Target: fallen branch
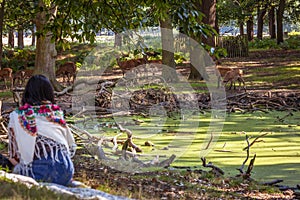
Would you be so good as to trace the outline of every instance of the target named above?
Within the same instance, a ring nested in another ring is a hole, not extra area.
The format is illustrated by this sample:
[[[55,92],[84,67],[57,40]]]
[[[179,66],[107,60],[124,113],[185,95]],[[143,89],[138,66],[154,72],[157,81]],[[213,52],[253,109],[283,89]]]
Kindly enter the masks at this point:
[[[82,137],[82,135],[88,136],[87,137],[87,139],[91,140],[91,141],[96,137],[92,135],[87,131],[86,130],[82,130],[74,125],[70,124],[67,125],[72,129],[70,130],[73,130],[75,134],[81,137]]]
[[[277,179],[267,182],[263,183],[263,185],[272,185],[283,182],[283,180],[281,179]]]
[[[246,150],[246,149],[251,147],[254,143],[258,141],[258,139],[268,134],[269,133],[265,133],[263,134],[258,136],[252,141],[250,145],[249,145],[242,149],[245,150]]]
[[[170,166],[171,163],[175,160],[176,156],[173,154],[172,153],[171,157],[163,161],[159,162],[157,166],[165,168]]]
[[[247,169],[245,173],[244,170],[243,171],[245,165],[249,158],[250,145],[249,140],[249,138],[246,134],[247,148],[246,146],[247,154],[246,158],[241,166],[238,170],[239,170],[240,174],[236,176],[241,176],[245,179],[249,179],[251,175],[251,172],[254,166],[254,162],[256,157],[256,155],[255,153],[252,159],[251,159]]]
[[[205,150],[207,150],[211,144],[213,140],[214,136],[213,138],[213,133],[211,131],[210,138],[210,139],[207,145],[206,146]]]
[[[21,101],[22,97],[21,99],[21,93],[23,93],[23,91],[17,91],[13,90],[12,93],[13,91],[13,96],[14,102],[18,104],[18,106],[21,106],[21,102],[23,101]]]
[[[239,170],[241,174],[244,174],[244,171],[243,171],[245,164],[248,160],[249,158],[249,154],[250,146],[249,139],[248,135],[246,135],[246,139],[247,145],[246,150],[247,148],[247,153],[246,158],[241,166],[238,170]]]
[[[69,86],[65,88],[61,91],[60,92],[54,91],[54,93],[56,96],[60,96],[68,93],[68,92],[73,90],[73,85],[72,85],[70,86]]]
[[[113,137],[112,141],[114,145],[112,149],[114,151],[116,151],[118,147],[117,136],[118,138],[121,134],[122,136],[122,133],[121,133],[117,134],[117,135]]]
[[[127,135],[127,139],[124,144],[122,149],[125,149],[126,145],[131,147],[137,152],[142,152],[142,149],[133,143],[132,136],[133,136],[132,132],[128,129],[123,128],[120,124],[117,123],[117,127],[119,128],[121,132],[125,132]]]
[[[1,126],[4,131],[4,132],[8,133],[8,131],[6,127],[3,122],[1,122]]]
[[[254,162],[256,157],[256,155],[255,153],[253,157],[250,161],[250,163],[248,167],[245,176],[246,174],[246,178],[249,178],[251,176],[251,172],[254,166]]]
[[[212,171],[217,175],[224,175],[224,171],[218,167],[212,164],[211,162],[207,163],[206,162],[206,158],[204,157],[201,158],[202,162],[202,166],[205,167],[212,168]]]

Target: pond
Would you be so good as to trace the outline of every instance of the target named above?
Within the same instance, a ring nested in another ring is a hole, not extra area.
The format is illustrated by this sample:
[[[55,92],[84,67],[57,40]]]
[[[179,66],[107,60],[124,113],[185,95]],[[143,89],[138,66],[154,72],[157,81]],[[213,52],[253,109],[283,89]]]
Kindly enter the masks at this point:
[[[221,119],[219,123],[223,125],[222,132],[219,136],[217,130],[209,132],[212,120],[218,121],[212,117],[210,112],[200,112],[197,118],[195,115],[186,115],[185,119],[175,113],[168,116],[162,114],[149,116],[137,115],[118,116],[106,118],[102,118],[98,116],[86,117],[87,120],[77,119],[76,126],[87,131],[92,134],[99,137],[104,138],[102,146],[106,155],[113,158],[117,158],[121,155],[115,155],[116,149],[111,141],[114,139],[125,142],[126,137],[126,133],[120,133],[116,123],[132,131],[133,135],[133,142],[142,149],[142,153],[137,153],[141,161],[146,162],[150,162],[156,159],[162,160],[166,159],[173,154],[177,156],[175,160],[171,165],[171,168],[182,168],[189,167],[194,169],[198,168],[204,169],[202,166],[201,157],[205,156],[208,162],[211,162],[225,171],[225,176],[234,176],[240,173],[237,169],[240,168],[247,156],[247,150],[242,150],[248,147],[246,136],[248,136],[248,141],[250,146],[249,153],[249,158],[245,164],[244,171],[246,171],[251,159],[256,155],[251,177],[262,182],[270,181],[276,179],[284,179],[283,185],[295,186],[300,179],[300,111],[271,111],[267,113],[260,112],[248,113],[227,113],[224,122]],[[122,145],[118,145],[118,150],[122,149]],[[130,169],[137,172],[141,169]]]

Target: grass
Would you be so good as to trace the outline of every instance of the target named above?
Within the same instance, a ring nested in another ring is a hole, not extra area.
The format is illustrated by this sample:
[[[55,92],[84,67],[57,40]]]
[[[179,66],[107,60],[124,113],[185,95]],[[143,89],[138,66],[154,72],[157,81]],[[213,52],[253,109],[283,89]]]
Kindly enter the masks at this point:
[[[13,93],[10,91],[2,91],[4,92],[0,92],[0,98],[8,98],[13,97]]]
[[[268,85],[280,82],[289,82],[292,80],[296,80],[300,78],[300,67],[299,69],[300,64],[297,66],[292,66],[272,67],[265,67],[255,68],[248,71],[249,75],[245,77],[247,77],[247,81],[252,82],[252,84],[259,85]],[[294,89],[299,88],[299,85],[292,85],[294,84],[289,85],[283,84],[283,86],[287,89]]]

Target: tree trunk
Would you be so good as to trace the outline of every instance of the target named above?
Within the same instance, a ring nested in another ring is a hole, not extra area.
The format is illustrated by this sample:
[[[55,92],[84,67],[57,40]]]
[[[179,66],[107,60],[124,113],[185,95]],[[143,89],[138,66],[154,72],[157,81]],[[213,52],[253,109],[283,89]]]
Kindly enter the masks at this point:
[[[49,31],[48,33],[40,34],[37,37],[36,51],[35,64],[35,69],[34,74],[42,74],[48,77],[52,84],[55,90],[60,91],[63,89],[63,88],[56,79],[55,74],[55,62],[57,54],[55,47],[55,43],[51,41],[51,37],[52,35]],[[43,0],[39,0],[39,6],[44,8],[42,12],[37,13],[37,17],[35,22],[36,24],[36,28],[37,32],[42,32],[46,23],[47,23],[47,15],[51,14],[49,15],[55,16],[57,11],[57,7],[55,5],[51,5],[51,9],[45,8],[46,6],[43,2]]]
[[[10,48],[14,48],[14,29],[12,28],[9,29],[8,38],[8,45]]]
[[[216,16],[216,0],[198,0],[194,1],[194,4],[197,9],[198,10],[205,14],[205,16],[202,20],[203,23],[207,24],[216,29],[217,29]],[[194,51],[193,46],[190,46],[190,49],[191,71],[188,78],[190,80],[203,80],[203,79],[207,80],[208,76],[205,69],[205,64],[203,65],[199,65],[200,67],[198,71],[192,63],[200,63],[203,58],[201,55],[197,55],[197,51]],[[200,44],[202,42],[211,46],[211,47],[215,47],[215,38],[216,37],[212,36],[208,38],[202,37],[201,39],[196,37],[195,35],[191,35],[192,39],[196,41]],[[199,24],[200,23],[202,21],[198,20]]]
[[[19,49],[23,49],[24,47],[24,41],[23,32],[23,28],[19,28],[18,31],[18,47]]]
[[[252,41],[253,39],[254,34],[253,27],[253,16],[249,16],[251,17],[247,20],[246,24],[247,28],[247,33],[248,41]]]
[[[169,67],[163,67],[163,76],[167,81],[171,81],[175,80],[175,82],[178,78],[176,72],[176,66],[174,56],[174,40],[172,23],[171,19],[168,14],[168,16],[164,19],[160,19],[161,36],[162,48],[162,64],[167,66]]]
[[[3,0],[1,4],[0,5],[1,5],[0,14],[0,69],[2,69],[2,65],[3,49],[3,27],[4,15],[5,7],[4,9],[5,5],[5,0]]]
[[[276,7],[272,6],[271,7],[268,14],[269,22],[269,31],[270,37],[271,39],[275,39],[276,37],[276,32],[275,27],[276,29],[275,22],[275,8]]]
[[[115,33],[115,36],[114,47],[121,47],[122,45],[122,34]]]
[[[240,24],[239,25],[240,35],[244,35],[244,22],[242,21],[238,23]]]
[[[208,76],[206,72],[206,68],[205,61],[204,62],[205,55],[203,54],[207,54],[206,50],[203,49],[205,48],[197,47],[204,50],[202,52],[201,50],[199,55],[199,51],[198,51],[193,50],[193,48],[191,44],[190,48],[191,48],[190,54],[191,66],[191,71],[188,78],[190,80],[208,80],[209,77]],[[198,64],[198,71],[196,68],[193,64]],[[198,45],[200,45],[199,42]],[[207,56],[209,57],[208,54]]]
[[[35,30],[34,31],[34,26],[30,29],[32,34],[31,37],[32,35],[32,39],[31,46],[35,46],[36,41]]]
[[[202,20],[204,24],[208,24],[209,25],[213,28],[216,29],[216,0],[202,0],[201,11],[201,12],[205,15]],[[203,43],[208,45],[212,47],[215,47],[215,36],[213,35],[207,38],[203,37],[202,40]]]
[[[260,40],[262,40],[263,36],[263,28],[264,22],[263,24],[265,13],[266,15],[266,8],[260,9],[260,7],[258,7],[257,12],[257,37]]]
[[[279,44],[283,42],[283,16],[285,5],[285,0],[280,0],[278,9],[277,14],[277,44]]]
[[[216,0],[215,11],[215,29],[218,34],[219,34],[220,31],[219,26],[218,17],[219,19],[218,15],[218,12],[216,8],[217,2],[217,0]],[[216,46],[216,42],[215,40],[215,44]]]

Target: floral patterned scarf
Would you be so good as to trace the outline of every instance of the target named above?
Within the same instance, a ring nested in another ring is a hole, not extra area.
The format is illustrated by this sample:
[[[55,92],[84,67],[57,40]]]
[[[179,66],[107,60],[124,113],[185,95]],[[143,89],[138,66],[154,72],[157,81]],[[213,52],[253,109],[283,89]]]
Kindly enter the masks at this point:
[[[64,126],[66,125],[66,121],[64,120],[63,113],[58,105],[54,104],[45,104],[38,106],[32,106],[26,103],[26,104],[18,108],[17,111],[20,116],[19,118],[21,123],[26,131],[28,133],[33,136],[36,136],[37,132],[36,122],[35,120],[35,116],[38,115],[46,117],[49,121],[60,124],[60,125]]]

